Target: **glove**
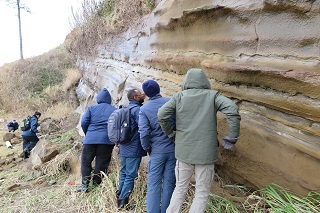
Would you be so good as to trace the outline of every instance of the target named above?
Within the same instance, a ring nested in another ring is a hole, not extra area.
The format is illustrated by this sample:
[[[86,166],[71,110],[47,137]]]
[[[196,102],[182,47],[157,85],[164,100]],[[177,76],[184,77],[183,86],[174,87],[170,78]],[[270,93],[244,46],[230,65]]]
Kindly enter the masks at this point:
[[[172,133],[168,135],[169,139],[173,141],[174,143],[175,141],[175,139],[176,131],[173,131]]]
[[[231,138],[228,136],[227,136],[223,138],[223,142],[224,140],[223,145],[224,149],[227,149],[228,150],[232,148],[236,142],[237,142],[238,138]]]

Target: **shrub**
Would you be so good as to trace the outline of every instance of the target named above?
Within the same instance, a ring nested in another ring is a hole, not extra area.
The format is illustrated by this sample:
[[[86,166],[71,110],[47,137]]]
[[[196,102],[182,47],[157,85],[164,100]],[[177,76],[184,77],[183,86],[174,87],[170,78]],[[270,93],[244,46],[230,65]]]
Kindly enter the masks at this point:
[[[98,2],[91,0],[83,0],[81,8],[77,10],[72,9],[73,19],[71,26],[74,30],[69,36],[69,48],[75,57],[85,58],[88,57],[96,56],[97,52],[96,51],[99,45],[105,45],[108,41],[108,37],[110,37],[114,34],[118,34],[125,31],[131,26],[133,26],[138,23],[142,16],[150,12],[152,5],[150,0],[130,0],[132,1],[124,0],[106,0]]]

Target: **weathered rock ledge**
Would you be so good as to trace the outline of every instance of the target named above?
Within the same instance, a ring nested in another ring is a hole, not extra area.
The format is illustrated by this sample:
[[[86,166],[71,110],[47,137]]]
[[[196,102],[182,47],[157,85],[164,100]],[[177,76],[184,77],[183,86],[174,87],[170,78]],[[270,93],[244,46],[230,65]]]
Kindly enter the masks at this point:
[[[114,104],[127,103],[125,92],[132,87],[141,87],[142,82],[152,78],[160,83],[162,96],[170,96],[180,90],[180,86],[185,73],[191,67],[202,67],[212,81],[212,88],[237,101],[242,118],[240,139],[232,153],[221,149],[218,174],[226,175],[235,181],[257,188],[263,187],[272,181],[300,194],[305,194],[310,190],[320,191],[320,105],[320,12],[320,1],[300,1],[262,0],[256,1],[244,0],[216,1],[202,0],[198,1],[186,0],[161,0],[152,14],[144,18],[139,25],[120,35],[114,36],[109,43],[99,49],[99,54],[94,61],[79,61],[79,65],[85,72],[78,89],[78,94],[81,100],[80,112],[95,101],[96,92],[103,87],[108,88],[112,95]],[[221,115],[219,122],[219,139],[226,134],[224,119]]]

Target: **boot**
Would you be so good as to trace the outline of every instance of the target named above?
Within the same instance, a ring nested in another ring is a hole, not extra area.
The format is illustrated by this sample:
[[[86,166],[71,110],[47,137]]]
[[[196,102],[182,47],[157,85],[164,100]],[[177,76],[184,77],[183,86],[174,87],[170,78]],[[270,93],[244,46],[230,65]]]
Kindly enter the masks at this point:
[[[24,159],[29,158],[30,152],[26,147],[23,151],[23,157]]]
[[[117,199],[118,210],[122,209],[123,208],[128,204],[129,200],[129,198],[128,197],[121,199]]]
[[[76,188],[76,192],[88,192],[89,180],[85,179],[82,179],[82,185],[77,187]]]

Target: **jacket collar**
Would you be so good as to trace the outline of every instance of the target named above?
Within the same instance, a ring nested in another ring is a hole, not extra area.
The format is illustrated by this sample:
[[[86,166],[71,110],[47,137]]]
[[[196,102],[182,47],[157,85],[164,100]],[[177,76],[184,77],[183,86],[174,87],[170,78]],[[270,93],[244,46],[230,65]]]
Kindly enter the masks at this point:
[[[153,100],[163,97],[159,94],[158,94],[154,96],[149,98],[149,100]]]
[[[129,103],[129,105],[135,105],[142,106],[142,103],[139,102],[134,100],[130,100]]]

